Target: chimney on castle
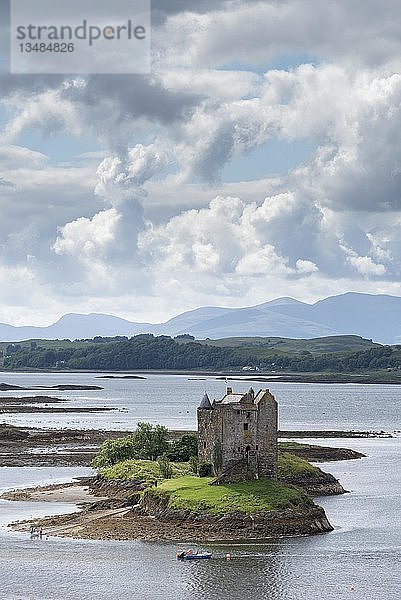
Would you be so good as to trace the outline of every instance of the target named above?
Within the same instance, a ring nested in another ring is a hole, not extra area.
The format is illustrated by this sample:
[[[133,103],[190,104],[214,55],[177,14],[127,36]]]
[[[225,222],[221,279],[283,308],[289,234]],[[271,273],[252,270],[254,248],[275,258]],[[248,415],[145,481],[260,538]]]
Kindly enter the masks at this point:
[[[226,388],[226,393],[227,395],[231,395],[233,392],[233,391],[232,387],[228,386]]]

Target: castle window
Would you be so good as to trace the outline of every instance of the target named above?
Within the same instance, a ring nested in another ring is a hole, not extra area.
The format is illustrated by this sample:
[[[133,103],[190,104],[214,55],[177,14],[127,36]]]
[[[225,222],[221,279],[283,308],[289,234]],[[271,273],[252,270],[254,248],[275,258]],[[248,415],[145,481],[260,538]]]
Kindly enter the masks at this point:
[[[247,418],[249,419],[251,415],[251,413],[249,412],[247,412]]]
[[[240,414],[240,410],[237,410],[236,413],[238,416]]]
[[[239,445],[238,450],[239,453],[241,451],[241,447]]]
[[[249,426],[248,423],[244,423],[243,425],[244,431],[247,431]]]
[[[256,450],[258,450],[258,445],[256,445]]]
[[[203,448],[206,449],[206,442],[203,442]]]

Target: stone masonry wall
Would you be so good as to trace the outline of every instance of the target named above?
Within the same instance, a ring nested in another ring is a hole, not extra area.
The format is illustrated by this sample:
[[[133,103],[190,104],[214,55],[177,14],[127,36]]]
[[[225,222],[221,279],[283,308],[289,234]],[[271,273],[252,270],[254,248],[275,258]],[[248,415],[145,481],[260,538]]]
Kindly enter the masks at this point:
[[[254,398],[253,394],[244,394],[240,401],[230,403],[214,402],[212,408],[198,408],[199,458],[200,462],[214,463],[216,443],[221,449],[221,463],[214,474],[220,476],[224,471],[231,469],[240,461],[246,461],[248,473],[254,473],[256,477],[268,477],[275,478],[277,474],[277,404],[272,394],[264,389]]]

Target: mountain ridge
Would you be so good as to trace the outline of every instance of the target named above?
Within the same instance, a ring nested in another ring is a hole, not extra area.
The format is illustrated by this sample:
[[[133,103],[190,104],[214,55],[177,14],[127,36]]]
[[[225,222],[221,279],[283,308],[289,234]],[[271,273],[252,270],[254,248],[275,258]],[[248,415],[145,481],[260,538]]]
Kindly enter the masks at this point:
[[[135,322],[109,314],[97,313],[66,313],[51,325],[42,327],[30,326],[14,326],[0,322],[0,342],[16,342],[28,339],[89,339],[96,336],[111,337],[118,335],[130,337],[142,333],[173,336],[188,333],[200,339],[209,338],[215,339],[242,336],[274,336],[298,339],[302,338],[309,339],[319,337],[338,335],[356,335],[385,344],[401,343],[401,297],[384,294],[369,294],[348,292],[343,294],[328,297],[311,304],[287,297],[280,297],[254,306],[234,308],[213,306],[199,307],[179,314],[162,323]]]

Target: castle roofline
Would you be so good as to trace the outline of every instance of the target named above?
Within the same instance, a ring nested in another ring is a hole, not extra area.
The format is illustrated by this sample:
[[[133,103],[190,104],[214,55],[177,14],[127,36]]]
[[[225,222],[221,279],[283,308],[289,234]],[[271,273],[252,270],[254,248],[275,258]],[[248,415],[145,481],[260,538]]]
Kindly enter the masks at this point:
[[[233,404],[240,403],[240,402],[244,396],[244,394],[240,393],[233,393],[229,394],[226,394],[220,402],[222,404]]]
[[[224,397],[220,400],[215,403],[220,404],[226,405],[231,404],[245,404],[249,405],[252,404],[257,405],[266,395],[270,395],[269,389],[260,389],[256,395],[252,387],[247,392],[243,393],[236,393],[232,391],[232,388],[228,388],[226,393]]]
[[[200,409],[212,409],[212,406],[208,395],[205,391],[205,393],[199,406]]]

